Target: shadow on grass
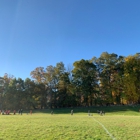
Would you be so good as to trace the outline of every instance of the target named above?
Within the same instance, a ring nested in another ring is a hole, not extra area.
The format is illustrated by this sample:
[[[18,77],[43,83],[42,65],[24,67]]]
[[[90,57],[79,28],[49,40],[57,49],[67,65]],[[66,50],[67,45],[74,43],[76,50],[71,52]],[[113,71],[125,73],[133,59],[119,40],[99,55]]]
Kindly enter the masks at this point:
[[[97,110],[101,111],[100,110],[107,112],[105,113],[116,114],[121,114],[119,115],[126,113],[130,115],[134,115],[135,114],[139,115],[140,114],[139,109],[140,109],[140,105],[134,106],[122,105],[124,106],[117,106],[113,105],[115,106],[99,106],[85,107],[81,107],[65,108],[49,109],[39,109],[33,110],[33,113],[44,113],[51,114],[52,110],[54,114],[70,114],[70,113],[72,109],[74,113],[88,113],[88,110],[90,110],[90,113],[97,113]],[[26,110],[25,113],[30,111]]]

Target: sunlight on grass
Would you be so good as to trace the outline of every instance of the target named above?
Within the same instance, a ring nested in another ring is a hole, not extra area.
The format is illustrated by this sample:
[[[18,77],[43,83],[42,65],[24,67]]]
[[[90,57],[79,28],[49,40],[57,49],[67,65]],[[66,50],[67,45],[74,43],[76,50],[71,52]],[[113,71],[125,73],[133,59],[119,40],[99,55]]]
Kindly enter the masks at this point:
[[[135,116],[111,115],[100,116],[96,114],[94,114],[90,117],[86,114],[81,115],[77,114],[75,114],[72,116],[68,114],[63,115],[59,115],[55,114],[54,115],[39,113],[35,113],[37,114],[29,115],[25,114],[21,115],[0,115],[0,125],[1,123],[0,129],[1,133],[0,134],[0,140],[13,140],[17,139],[24,140],[111,140],[110,136],[104,130],[101,125],[100,125],[95,121],[94,121],[93,117],[104,125],[111,134],[118,140],[132,140],[130,139],[137,140],[139,136],[140,138],[140,118],[139,116]]]

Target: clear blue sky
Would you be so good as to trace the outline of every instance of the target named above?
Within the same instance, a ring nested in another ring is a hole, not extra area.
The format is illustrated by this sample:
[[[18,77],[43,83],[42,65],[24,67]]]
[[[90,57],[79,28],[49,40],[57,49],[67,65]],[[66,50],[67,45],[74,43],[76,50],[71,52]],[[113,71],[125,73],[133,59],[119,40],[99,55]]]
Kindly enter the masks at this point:
[[[6,73],[13,75],[18,78],[19,77],[23,78],[30,77],[30,72],[37,67],[41,66],[46,68],[47,66],[51,65],[55,66],[56,63],[62,61],[67,68],[67,65],[72,65],[75,61],[83,59],[90,59],[94,56],[99,57],[102,52],[114,53],[125,56],[132,55],[140,51],[140,0],[69,0],[0,0],[0,76],[2,76]]]

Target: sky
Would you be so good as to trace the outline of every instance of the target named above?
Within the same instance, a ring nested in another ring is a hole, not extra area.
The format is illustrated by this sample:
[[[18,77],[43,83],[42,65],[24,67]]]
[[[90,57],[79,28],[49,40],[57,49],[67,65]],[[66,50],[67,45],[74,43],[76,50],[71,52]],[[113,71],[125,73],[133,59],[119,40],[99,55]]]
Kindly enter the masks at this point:
[[[56,66],[56,63],[63,62],[65,65],[65,67],[72,66],[74,62],[83,59],[88,60],[94,57],[99,57],[103,52],[114,53],[125,56],[132,55],[140,52],[140,0],[68,0],[0,0],[0,76],[4,76],[5,73],[12,75],[18,78],[26,79],[27,77],[31,78],[30,73],[32,71],[37,67],[43,67],[45,68],[50,65]]]

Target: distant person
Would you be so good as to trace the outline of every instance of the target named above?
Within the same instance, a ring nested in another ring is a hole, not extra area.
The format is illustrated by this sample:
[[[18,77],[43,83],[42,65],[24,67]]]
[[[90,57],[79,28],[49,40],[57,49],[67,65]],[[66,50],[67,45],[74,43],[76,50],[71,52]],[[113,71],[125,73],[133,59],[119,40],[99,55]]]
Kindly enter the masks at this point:
[[[22,116],[23,111],[21,108],[20,113]]]
[[[2,115],[4,115],[4,110],[2,110]]]
[[[7,110],[6,111],[5,109],[4,114],[7,115]]]
[[[101,110],[100,113],[101,117],[103,114],[103,112]]]
[[[73,110],[71,110],[71,115],[73,115]]]
[[[20,108],[18,111],[18,114],[20,114]]]
[[[102,115],[105,115],[105,111],[101,112],[104,114]]]
[[[88,110],[88,116],[90,116],[90,110]]]
[[[7,115],[10,115],[10,110],[7,110]]]
[[[53,111],[51,111],[51,115],[53,115]]]
[[[13,112],[14,116],[16,114],[16,110],[14,110]]]
[[[30,110],[30,114],[32,115],[32,110]]]

